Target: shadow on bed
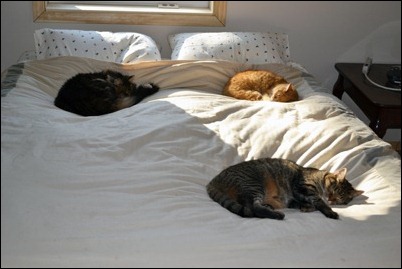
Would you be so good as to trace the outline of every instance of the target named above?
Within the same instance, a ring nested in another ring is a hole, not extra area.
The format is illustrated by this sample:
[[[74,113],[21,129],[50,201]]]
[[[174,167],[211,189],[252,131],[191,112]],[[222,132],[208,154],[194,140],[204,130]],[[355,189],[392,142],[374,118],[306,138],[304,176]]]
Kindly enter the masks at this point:
[[[324,95],[315,94],[295,104],[283,105],[234,101],[208,90],[200,93],[200,88],[209,83],[218,86],[225,72],[219,73],[214,68],[207,71],[215,74],[209,82],[203,77],[197,79],[195,90],[188,86],[194,82],[186,77],[183,88],[174,89],[175,78],[167,77],[160,92],[137,105],[111,114],[95,117],[81,117],[56,108],[53,104],[56,89],[63,81],[59,78],[72,75],[60,72],[69,65],[85,72],[93,64],[100,68],[111,64],[81,59],[62,58],[33,63],[6,96],[2,97],[1,220],[2,266],[7,267],[223,267],[320,267],[325,266],[340,267],[363,266],[400,267],[400,177],[400,159],[394,158],[385,144],[341,105]],[[244,219],[227,211],[208,197],[204,186],[225,167],[241,161],[266,155],[289,158],[301,164],[337,168],[347,165],[351,172],[350,178],[353,185],[363,189],[368,197],[367,202],[355,201],[350,206],[334,208],[341,220],[326,219],[320,212],[302,213],[293,209],[284,209],[285,221],[265,219]],[[165,70],[160,67],[151,77],[164,74]],[[146,68],[137,72],[139,77],[150,70]],[[186,76],[196,71],[198,66],[186,72]],[[44,77],[39,75],[42,70],[47,70]],[[59,63],[56,67],[46,63]],[[164,85],[172,85],[169,90]]]

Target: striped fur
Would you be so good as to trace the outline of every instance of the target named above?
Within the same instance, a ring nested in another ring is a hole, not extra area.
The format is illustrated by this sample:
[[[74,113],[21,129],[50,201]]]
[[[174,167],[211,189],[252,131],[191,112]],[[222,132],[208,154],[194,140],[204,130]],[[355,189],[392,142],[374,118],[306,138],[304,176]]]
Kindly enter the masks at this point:
[[[363,193],[363,191],[357,191],[352,186],[345,178],[346,168],[341,169],[333,173],[323,170],[312,168],[299,166],[295,162],[285,159],[264,158],[260,159],[242,162],[225,169],[210,181],[207,187],[207,192],[211,199],[230,211],[242,217],[249,217],[268,218],[282,220],[286,216],[277,209],[282,209],[287,207],[298,208],[303,212],[307,212],[318,210],[323,213],[327,218],[339,219],[339,215],[330,208],[329,204],[347,204],[355,197]]]

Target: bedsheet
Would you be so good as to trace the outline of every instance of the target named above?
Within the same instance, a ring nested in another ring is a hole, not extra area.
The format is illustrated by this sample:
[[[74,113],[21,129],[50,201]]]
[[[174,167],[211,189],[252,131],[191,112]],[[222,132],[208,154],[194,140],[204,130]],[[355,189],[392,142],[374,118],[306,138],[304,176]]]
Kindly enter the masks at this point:
[[[163,61],[120,64],[68,56],[42,60],[34,60],[12,66],[2,74],[1,127],[1,267],[300,267],[401,267],[401,157],[361,121],[338,98],[326,93],[312,75],[290,65],[276,64],[248,65],[222,61]],[[334,206],[340,216],[339,220],[328,219],[319,212],[303,213],[293,209],[284,209],[284,221],[240,217],[231,213],[209,198],[204,186],[223,169],[241,161],[261,157],[289,158],[299,164],[333,171],[342,167],[348,167],[348,181],[366,193],[345,206]],[[134,75],[137,83],[154,82],[162,89],[135,106],[102,116],[83,117],[59,109],[52,104],[58,90],[65,80],[79,72],[96,72],[108,68]],[[250,68],[273,70],[294,83],[300,95],[300,101],[289,103],[238,100],[220,94],[228,78],[238,71]]]

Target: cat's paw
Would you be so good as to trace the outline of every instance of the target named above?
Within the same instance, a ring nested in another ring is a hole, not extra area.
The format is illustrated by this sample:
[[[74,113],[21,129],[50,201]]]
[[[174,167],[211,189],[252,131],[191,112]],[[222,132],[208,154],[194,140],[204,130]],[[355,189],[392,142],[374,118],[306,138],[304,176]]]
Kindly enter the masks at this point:
[[[325,215],[326,217],[334,219],[339,219],[339,216],[336,212],[332,211],[328,211],[330,212],[326,212]]]
[[[258,92],[252,92],[251,94],[250,92],[248,99],[252,101],[256,101],[263,100],[263,96]]]
[[[276,212],[276,219],[281,220],[283,220],[285,218],[285,214],[281,212],[276,211],[275,214]]]
[[[155,93],[159,91],[159,86],[156,85],[152,83],[146,83],[148,84],[144,84],[143,87],[147,89],[152,93]]]

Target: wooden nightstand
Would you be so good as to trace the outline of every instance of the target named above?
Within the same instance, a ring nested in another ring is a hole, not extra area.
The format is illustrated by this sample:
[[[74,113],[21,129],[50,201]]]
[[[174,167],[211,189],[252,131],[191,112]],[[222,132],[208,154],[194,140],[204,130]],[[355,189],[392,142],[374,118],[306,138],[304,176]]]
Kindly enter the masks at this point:
[[[401,128],[401,92],[399,92],[383,89],[375,86],[366,80],[362,71],[363,64],[355,63],[338,63],[334,65],[339,74],[338,78],[333,88],[333,94],[340,99],[345,91],[365,114],[369,118],[370,122],[369,125],[380,138],[383,138],[388,128]],[[395,66],[391,64],[372,64],[370,68],[369,75],[370,79],[381,85],[385,85],[387,78],[386,74],[390,67]]]

